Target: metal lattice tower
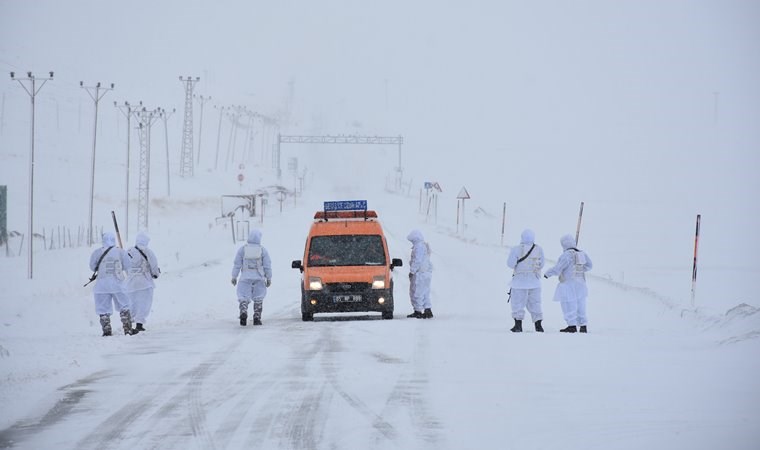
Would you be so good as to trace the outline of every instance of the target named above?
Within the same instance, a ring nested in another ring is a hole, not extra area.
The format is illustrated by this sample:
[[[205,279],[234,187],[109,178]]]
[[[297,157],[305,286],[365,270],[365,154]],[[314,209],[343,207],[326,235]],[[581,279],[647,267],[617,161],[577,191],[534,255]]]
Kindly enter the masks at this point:
[[[180,160],[180,176],[184,177],[189,176],[193,176],[194,172],[193,131],[193,92],[195,84],[201,79],[198,77],[193,78],[180,76],[179,80],[185,84],[185,92],[186,96],[183,129],[183,133],[182,148]]]
[[[134,113],[138,123],[140,147],[140,160],[139,171],[138,194],[138,230],[148,230],[148,225],[150,172],[150,135],[151,127],[159,117],[159,111],[143,109]]]

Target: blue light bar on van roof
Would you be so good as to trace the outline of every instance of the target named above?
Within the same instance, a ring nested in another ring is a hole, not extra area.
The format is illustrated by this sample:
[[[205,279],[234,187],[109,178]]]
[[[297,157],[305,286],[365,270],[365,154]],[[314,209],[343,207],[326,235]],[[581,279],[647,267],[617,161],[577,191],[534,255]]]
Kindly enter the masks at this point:
[[[351,201],[336,201],[324,202],[324,212],[333,211],[367,211],[367,200],[353,200]]]

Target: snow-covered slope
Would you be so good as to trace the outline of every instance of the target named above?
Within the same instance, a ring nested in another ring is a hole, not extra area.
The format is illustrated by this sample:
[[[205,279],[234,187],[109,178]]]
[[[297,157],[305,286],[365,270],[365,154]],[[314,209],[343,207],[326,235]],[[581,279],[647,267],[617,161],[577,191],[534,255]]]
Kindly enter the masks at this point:
[[[163,269],[146,333],[102,339],[86,279],[89,248],[40,251],[37,270],[44,282],[24,280],[23,257],[1,258],[3,278],[18,280],[2,293],[2,430],[2,444],[26,448],[128,448],[139,446],[173,448],[543,448],[567,445],[571,448],[710,448],[730,442],[732,448],[752,448],[758,440],[756,403],[760,316],[753,306],[741,306],[720,317],[684,309],[648,289],[635,288],[597,276],[590,278],[589,335],[567,335],[557,332],[563,325],[559,305],[550,301],[554,283],[544,283],[545,333],[513,334],[505,298],[507,248],[458,236],[444,225],[425,224],[414,198],[382,192],[382,185],[338,192],[313,184],[297,202],[253,225],[261,228],[274,265],[274,282],[265,302],[263,328],[240,327],[229,273],[235,249],[228,227],[214,222],[219,200],[210,196],[193,201],[166,201],[153,215],[159,224],[151,242]],[[396,276],[396,317],[392,322],[364,316],[300,322],[298,271],[290,269],[290,260],[300,258],[310,217],[325,198],[366,196],[386,227],[392,255],[408,260],[409,245],[404,237],[413,226],[423,230],[433,249],[433,295],[435,320],[406,319],[408,282],[402,269]],[[547,256],[558,257],[558,249],[547,244]]]

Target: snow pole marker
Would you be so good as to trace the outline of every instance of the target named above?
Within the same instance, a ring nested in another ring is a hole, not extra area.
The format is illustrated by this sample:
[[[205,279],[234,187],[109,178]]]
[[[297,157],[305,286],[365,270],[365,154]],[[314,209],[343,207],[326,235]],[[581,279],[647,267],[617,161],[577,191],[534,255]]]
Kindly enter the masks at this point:
[[[581,202],[580,207],[579,215],[577,224],[575,240],[576,246],[578,245],[580,228],[581,224],[584,205],[584,202]]]
[[[506,219],[506,202],[503,202],[502,227],[501,225],[501,246],[505,245],[504,244],[505,225]]]
[[[696,227],[694,248],[693,265],[692,277],[691,300],[691,306],[694,307],[695,305],[695,295],[697,275],[697,263],[698,249],[698,245],[700,230],[701,215],[699,213],[696,218]]]
[[[122,241],[116,217],[114,211],[111,211],[113,221],[120,248],[124,248],[123,247]]]
[[[460,209],[460,199],[457,199],[456,224],[457,228],[456,229],[457,235],[459,232],[459,227]]]
[[[466,229],[465,218],[465,200],[471,198],[468,192],[464,186],[463,186],[457,196],[458,203],[457,204],[457,232],[459,232],[459,214],[460,212],[459,205],[461,199],[461,206],[462,228],[462,234],[464,234]]]

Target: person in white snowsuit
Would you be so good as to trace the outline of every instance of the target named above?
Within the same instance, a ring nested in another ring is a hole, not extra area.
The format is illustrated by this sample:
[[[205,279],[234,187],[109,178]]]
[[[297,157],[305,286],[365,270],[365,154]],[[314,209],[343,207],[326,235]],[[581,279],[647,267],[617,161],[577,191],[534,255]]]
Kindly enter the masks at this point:
[[[406,317],[427,319],[433,318],[432,307],[430,297],[430,289],[432,278],[432,273],[433,267],[429,257],[431,253],[429,244],[425,241],[421,231],[415,229],[410,232],[407,238],[412,244],[412,247],[409,266],[410,268],[409,276],[410,280],[410,298],[414,311]]]
[[[134,246],[127,251],[130,262],[129,274],[125,286],[125,292],[129,295],[131,303],[131,310],[135,324],[135,331],[145,331],[144,325],[151,310],[155,285],[154,279],[158,278],[160,271],[157,259],[154,253],[148,246],[150,239],[146,232],[140,232],[136,237]]]
[[[237,293],[240,313],[239,317],[241,326],[246,326],[248,314],[248,305],[253,301],[253,325],[262,325],[261,318],[263,307],[263,301],[267,292],[267,288],[271,285],[272,271],[270,257],[267,250],[261,244],[262,234],[260,230],[252,230],[249,234],[247,244],[240,247],[236,254],[232,271],[232,284],[237,286]]]
[[[112,336],[112,331],[110,319],[114,307],[118,308],[125,335],[137,334],[132,328],[132,322],[129,297],[124,291],[123,284],[125,277],[125,270],[129,268],[130,264],[127,254],[124,250],[116,246],[116,240],[114,234],[110,232],[104,232],[102,238],[103,246],[92,253],[89,264],[90,268],[97,276],[93,290],[96,313],[99,315],[103,336]]]
[[[577,326],[580,326],[580,332],[587,333],[587,323],[586,304],[588,292],[584,273],[593,268],[592,262],[587,254],[575,247],[576,243],[575,238],[569,234],[561,237],[560,242],[564,250],[556,265],[548,270],[544,275],[545,279],[558,274],[560,281],[555,291],[553,300],[560,302],[567,327],[559,331],[563,332],[574,333],[578,331]]]
[[[524,318],[526,306],[531,316],[536,332],[544,332],[541,322],[543,318],[541,300],[541,270],[544,266],[544,254],[541,246],[535,244],[535,235],[532,230],[527,229],[522,232],[520,245],[512,247],[507,260],[507,267],[514,269],[510,285],[510,298],[512,314],[515,324],[511,332],[522,332],[522,322]]]

